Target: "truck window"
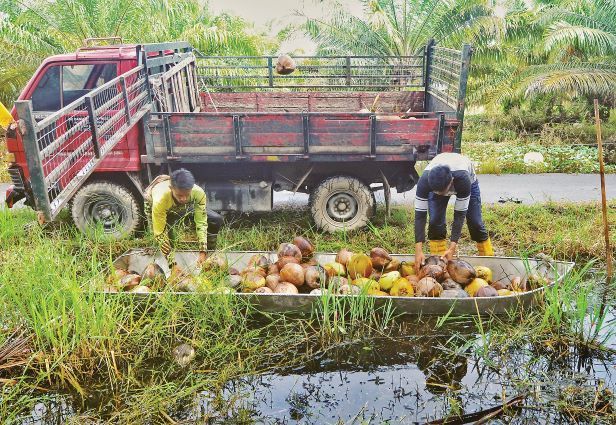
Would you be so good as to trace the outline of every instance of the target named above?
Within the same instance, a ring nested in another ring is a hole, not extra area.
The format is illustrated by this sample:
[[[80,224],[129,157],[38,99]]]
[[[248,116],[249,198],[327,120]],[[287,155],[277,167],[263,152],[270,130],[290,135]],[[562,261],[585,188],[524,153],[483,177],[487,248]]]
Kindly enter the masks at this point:
[[[45,73],[40,79],[31,97],[34,111],[56,111],[61,108],[60,83],[60,66],[55,66],[47,69]]]
[[[113,79],[117,76],[117,68],[116,64],[111,64],[68,65],[63,66],[62,75],[63,107],[67,105],[88,93],[91,90]]]
[[[87,64],[56,66],[52,66],[48,68],[40,79],[31,97],[34,111],[47,112],[51,112],[56,111],[69,104],[87,93],[91,90],[100,86],[117,77],[117,66],[114,62],[104,64]]]

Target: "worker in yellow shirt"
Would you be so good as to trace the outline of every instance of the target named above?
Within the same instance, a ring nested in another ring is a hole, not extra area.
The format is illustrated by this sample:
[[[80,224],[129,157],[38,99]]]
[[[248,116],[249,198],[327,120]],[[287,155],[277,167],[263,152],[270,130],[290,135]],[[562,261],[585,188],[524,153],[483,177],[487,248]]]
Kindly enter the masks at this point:
[[[13,120],[13,118],[8,109],[0,102],[0,127],[1,127],[6,129]]]
[[[145,213],[161,251],[170,263],[174,263],[172,253],[174,244],[177,238],[176,226],[181,225],[186,218],[193,217],[200,247],[199,262],[205,261],[207,249],[216,250],[217,234],[223,222],[222,216],[215,212],[206,210],[206,195],[203,189],[196,184],[193,175],[187,170],[182,168],[172,172],[170,176],[162,175],[155,178],[145,191]]]

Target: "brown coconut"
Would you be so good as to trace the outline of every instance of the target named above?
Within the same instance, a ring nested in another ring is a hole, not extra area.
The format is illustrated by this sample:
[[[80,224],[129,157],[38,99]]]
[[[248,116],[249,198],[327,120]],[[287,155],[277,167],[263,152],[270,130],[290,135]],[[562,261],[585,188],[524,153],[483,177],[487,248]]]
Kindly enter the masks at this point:
[[[278,258],[290,256],[291,257],[295,257],[299,263],[302,258],[302,254],[299,248],[295,245],[291,243],[282,243],[279,247],[277,252]]]
[[[266,286],[262,287],[260,287],[255,290],[254,292],[257,293],[273,293],[273,290]]]
[[[296,69],[296,65],[294,60],[288,55],[285,54],[278,57],[275,69],[277,74],[282,75],[287,75],[292,73]]]
[[[327,274],[324,268],[318,265],[316,266],[310,266],[305,269],[305,285],[312,289],[319,288],[322,286],[326,286],[327,278]]]
[[[124,277],[130,273],[126,270],[122,269],[115,269],[112,274],[109,275],[106,281],[107,285],[113,285],[117,283]]]
[[[309,259],[313,255],[315,248],[313,244],[308,239],[298,236],[293,239],[293,244],[299,248],[301,254],[304,259]]]
[[[286,265],[291,263],[295,264],[299,264],[301,262],[296,257],[292,256],[282,256],[284,257],[279,257],[278,261],[276,263],[278,270],[282,270],[282,268]]]
[[[125,275],[121,280],[120,278],[119,285],[123,290],[128,291],[135,287],[139,285],[141,281],[141,276],[137,274],[133,273]]]
[[[450,260],[447,265],[447,271],[452,279],[456,282],[462,285],[463,287],[471,283],[476,277],[476,272],[473,266],[471,266],[468,262],[461,260]]]
[[[388,273],[394,271],[399,271],[400,265],[401,265],[400,261],[394,258],[394,259],[391,260],[385,268],[384,267],[383,273]]]
[[[447,263],[447,262],[437,255],[432,255],[427,257],[425,261],[425,265],[437,265],[443,268],[444,269],[446,269]]]
[[[280,282],[276,287],[274,290],[274,293],[296,294],[300,293],[299,292],[297,286],[293,285],[292,283],[286,282]]]
[[[299,264],[289,263],[283,267],[280,271],[280,278],[282,281],[291,283],[298,287],[302,286],[305,280],[304,269]]]
[[[432,277],[424,277],[417,283],[416,292],[416,296],[421,297],[436,297],[440,296],[440,295],[443,290],[442,286]]]
[[[498,291],[499,290],[505,289],[510,290],[512,289],[511,283],[500,280],[499,281],[495,281],[491,283],[491,286]]]
[[[454,281],[453,279],[449,278],[450,279],[445,279],[441,284],[444,290],[453,290],[462,289],[461,285]]]
[[[347,267],[350,260],[353,255],[353,252],[345,248],[342,248],[337,254],[335,260],[337,262],[344,265],[346,267]]]
[[[271,274],[266,277],[266,286],[271,289],[274,290],[275,288],[281,280],[279,274]]]
[[[270,264],[270,261],[265,255],[255,254],[249,258],[247,265],[249,267],[260,267],[266,270],[267,271]]]
[[[418,277],[421,281],[424,277],[429,277],[433,278],[439,282],[443,280],[444,270],[443,268],[437,265],[430,264],[423,266],[418,275]]]
[[[374,247],[370,252],[370,258],[374,269],[381,271],[387,266],[392,259],[388,252],[384,248]]]
[[[476,291],[474,297],[496,297],[499,295],[498,294],[497,290],[493,287],[489,285],[481,287]]]

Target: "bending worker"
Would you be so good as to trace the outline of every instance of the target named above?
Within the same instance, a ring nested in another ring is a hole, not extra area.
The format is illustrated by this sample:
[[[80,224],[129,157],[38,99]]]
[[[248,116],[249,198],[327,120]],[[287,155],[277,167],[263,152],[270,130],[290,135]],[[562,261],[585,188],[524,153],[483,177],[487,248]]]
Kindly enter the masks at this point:
[[[197,236],[200,247],[199,262],[205,261],[207,249],[216,250],[217,235],[223,222],[222,216],[215,212],[206,209],[206,196],[204,190],[196,184],[193,175],[187,170],[182,168],[172,172],[171,176],[163,175],[157,176],[145,191],[145,212],[161,251],[168,260],[170,265],[174,263],[172,251],[177,240],[177,226],[181,225],[187,218],[193,217]]]
[[[468,227],[471,239],[477,243],[478,253],[482,256],[494,256],[493,250],[490,239],[482,219],[481,202],[479,185],[472,162],[468,157],[455,153],[441,153],[434,158],[426,168],[419,180],[417,186],[415,204],[415,265],[417,270],[424,263],[425,257],[422,250],[425,237],[426,216],[429,215],[428,235],[431,255],[440,255],[447,260],[452,259],[456,252],[457,245],[465,219]],[[446,211],[448,202],[451,195],[455,195],[456,199],[449,248],[446,243],[447,230],[446,221]]]

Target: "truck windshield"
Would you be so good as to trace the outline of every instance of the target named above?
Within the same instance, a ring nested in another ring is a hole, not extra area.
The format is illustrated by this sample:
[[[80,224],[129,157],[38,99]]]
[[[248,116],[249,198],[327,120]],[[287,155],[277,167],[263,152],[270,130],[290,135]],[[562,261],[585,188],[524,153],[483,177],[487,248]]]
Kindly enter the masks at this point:
[[[85,95],[91,90],[113,79],[117,76],[117,66],[114,62],[105,64],[81,64],[58,66],[52,66],[48,68],[40,79],[31,97],[34,111],[40,111],[51,112],[56,111]]]

